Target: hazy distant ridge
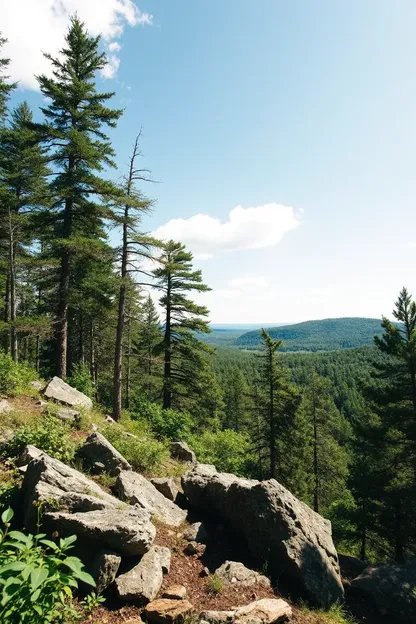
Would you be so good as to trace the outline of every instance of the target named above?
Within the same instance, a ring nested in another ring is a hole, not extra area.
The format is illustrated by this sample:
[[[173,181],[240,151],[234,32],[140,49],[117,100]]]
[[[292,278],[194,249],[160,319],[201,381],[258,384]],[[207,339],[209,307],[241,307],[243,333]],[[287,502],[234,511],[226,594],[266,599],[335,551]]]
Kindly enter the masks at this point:
[[[382,335],[381,319],[363,318],[352,317],[354,318],[338,318],[309,321],[281,327],[267,328],[273,339],[279,339],[284,341],[283,349],[289,351],[296,351],[303,350],[307,351],[332,350],[370,345],[374,344],[374,335]],[[254,330],[243,334],[235,339],[234,346],[246,349],[259,349],[261,342],[261,330]]]

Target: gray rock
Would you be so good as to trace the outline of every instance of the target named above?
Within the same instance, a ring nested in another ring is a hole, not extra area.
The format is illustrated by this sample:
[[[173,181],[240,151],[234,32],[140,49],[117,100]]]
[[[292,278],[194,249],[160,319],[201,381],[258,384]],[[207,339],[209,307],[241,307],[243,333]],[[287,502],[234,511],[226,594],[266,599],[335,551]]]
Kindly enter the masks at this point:
[[[355,557],[338,553],[339,562],[341,571],[342,579],[352,580],[358,576],[366,569],[367,565],[365,562]]]
[[[168,574],[170,570],[171,560],[171,552],[169,548],[157,545],[155,545],[154,548],[158,555],[162,568],[163,574]]]
[[[178,488],[175,483],[174,479],[171,477],[166,478],[151,478],[150,481],[160,493],[164,495],[168,499],[174,503],[179,492]]]
[[[47,402],[43,400],[38,400],[35,404],[36,407],[47,407],[49,405],[48,402]]]
[[[105,422],[109,424],[116,424],[116,422],[110,415],[106,415],[105,418]]]
[[[358,594],[366,599],[378,614],[392,618],[391,622],[407,622],[411,623],[416,621],[416,557],[402,565],[396,564],[388,564],[375,567],[368,567],[358,577],[351,581],[351,591]]]
[[[185,474],[182,479],[182,484],[185,494],[192,505],[216,515],[242,537],[252,555],[260,562],[266,562],[301,591],[302,596],[316,606],[325,608],[343,598],[343,592],[337,554],[332,540],[330,523],[299,500],[275,480],[261,482],[237,478],[233,475],[217,472],[213,466],[198,464]]]
[[[262,599],[237,609],[234,615],[234,624],[278,624],[290,621],[292,615],[292,611],[290,605],[282,599]]]
[[[105,470],[111,475],[114,476],[122,470],[128,471],[132,468],[127,461],[111,444],[100,432],[92,432],[87,438],[85,442],[79,450],[77,454],[82,460],[84,465],[88,468],[93,468],[95,463],[99,462],[105,466]]]
[[[78,419],[80,415],[79,411],[64,407],[62,407],[56,412],[56,416],[63,421],[74,422]]]
[[[37,459],[45,454],[36,447],[32,445],[27,445],[23,450],[20,455],[16,463],[19,466],[27,466],[33,459]]]
[[[207,610],[200,613],[200,618],[204,621],[210,624],[223,624],[232,622],[234,618],[235,611],[231,610],[225,611]]]
[[[128,572],[119,576],[116,580],[116,588],[119,598],[124,601],[134,603],[139,605],[143,605],[155,599],[161,587],[163,580],[163,572],[160,552],[153,546],[141,559],[139,563]]]
[[[184,531],[183,535],[184,539],[190,542],[196,542],[204,544],[208,542],[208,534],[204,525],[200,521],[192,524]]]
[[[9,402],[5,399],[0,399],[0,414],[3,414],[10,413],[13,409]]]
[[[182,600],[186,599],[187,595],[187,590],[185,586],[181,585],[172,585],[167,588],[163,593],[162,597],[164,598],[171,599]]]
[[[149,514],[143,510],[136,508],[118,509],[106,508],[99,510],[75,513],[61,512],[49,512],[45,514],[45,520],[56,530],[61,534],[69,535],[73,534],[99,543],[110,548],[123,555],[138,555],[146,553],[150,549],[155,537],[156,531],[150,520]]]
[[[86,409],[91,409],[93,404],[91,399],[68,384],[58,377],[53,377],[46,387],[44,393],[46,397],[69,406],[72,407],[76,406],[85,408]]]
[[[116,577],[121,561],[121,557],[116,552],[106,549],[102,549],[97,555],[94,560],[90,569],[90,572],[96,583],[96,592],[101,593],[113,583]]]
[[[175,442],[171,442],[170,447],[170,452],[172,457],[180,460],[186,462],[196,463],[196,458],[195,454],[184,441],[175,441]]]
[[[49,456],[30,444],[23,451],[19,463],[29,463],[22,485],[24,518],[25,525],[33,531],[36,527],[37,510],[33,503],[49,501],[47,506],[50,507],[50,500],[54,501],[54,507],[60,509],[66,509],[70,511],[87,511],[110,508],[116,509],[120,507],[120,501],[107,493],[95,482],[76,470]]]
[[[181,509],[170,501],[157,490],[154,485],[143,476],[131,471],[122,471],[117,478],[115,486],[117,493],[121,499],[134,505],[138,505],[164,524],[175,527],[180,526],[186,519],[187,512]]]
[[[264,587],[270,587],[271,585],[270,581],[266,576],[262,575],[255,571],[248,568],[239,562],[227,561],[219,567],[215,572],[216,576],[222,579],[225,584],[236,584],[247,587],[249,586],[260,585]]]
[[[194,556],[198,556],[200,557],[205,553],[206,549],[206,545],[204,544],[199,543],[195,541],[193,541],[188,543],[184,549],[184,553],[187,555]]]
[[[14,430],[7,428],[6,429],[2,429],[0,433],[0,449],[1,451],[7,448],[8,445],[12,440],[14,436]]]

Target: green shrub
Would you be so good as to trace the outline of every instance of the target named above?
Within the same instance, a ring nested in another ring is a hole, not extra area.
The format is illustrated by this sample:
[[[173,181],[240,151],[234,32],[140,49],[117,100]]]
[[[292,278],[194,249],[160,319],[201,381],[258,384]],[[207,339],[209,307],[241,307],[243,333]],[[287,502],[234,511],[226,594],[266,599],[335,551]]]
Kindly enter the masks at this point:
[[[123,428],[113,424],[103,428],[102,433],[126,459],[136,471],[150,471],[156,466],[167,459],[168,454],[166,446],[147,433],[133,434],[135,437],[128,436]]]
[[[6,394],[12,396],[17,396],[23,394],[33,394],[33,389],[30,385],[31,381],[35,380],[37,376],[35,372],[25,365],[14,362],[10,356],[1,351],[0,352],[0,393]]]
[[[81,361],[74,365],[73,369],[72,374],[68,379],[68,383],[79,391],[91,398],[95,397],[94,396],[94,385],[92,380],[89,365],[86,363]]]
[[[172,440],[188,440],[190,436],[193,422],[190,414],[186,412],[182,412],[172,409],[163,410],[161,406],[138,398],[136,397],[133,403],[133,409],[130,413],[130,417],[134,420],[141,420],[148,422],[155,435],[159,438],[166,438]]]
[[[190,445],[194,450],[199,461],[203,463],[210,463],[215,465],[219,471],[230,472],[239,475],[244,475],[246,466],[250,459],[250,443],[247,435],[228,429],[217,431],[216,432],[206,431],[199,435],[191,436],[189,441]]]
[[[30,444],[35,446],[49,455],[66,463],[70,462],[73,458],[75,453],[75,445],[70,436],[70,426],[51,416],[47,415],[41,421],[34,424],[22,427],[16,430],[13,438],[7,445],[3,454],[8,457],[18,457],[26,445]]]
[[[78,615],[72,604],[73,591],[77,589],[79,580],[95,587],[95,583],[91,576],[84,571],[82,562],[76,557],[66,555],[76,540],[75,536],[59,540],[59,544],[46,539],[44,534],[32,535],[16,531],[9,531],[10,523],[14,512],[9,508],[0,516],[5,529],[0,531],[0,621],[4,624],[44,624],[48,622],[66,622]]]

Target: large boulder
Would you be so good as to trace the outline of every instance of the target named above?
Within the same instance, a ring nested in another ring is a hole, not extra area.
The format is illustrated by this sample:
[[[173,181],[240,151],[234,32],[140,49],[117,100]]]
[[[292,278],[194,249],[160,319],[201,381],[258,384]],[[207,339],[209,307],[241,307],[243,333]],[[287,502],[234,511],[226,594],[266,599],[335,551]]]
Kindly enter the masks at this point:
[[[76,512],[90,511],[111,508],[115,509],[121,506],[120,501],[107,493],[96,483],[78,471],[49,456],[32,445],[28,445],[23,451],[19,463],[28,465],[22,487],[24,516],[26,527],[35,528],[37,514],[36,507],[39,502],[49,506]]]
[[[92,400],[84,394],[72,387],[61,379],[55,375],[45,388],[44,393],[45,397],[52,399],[58,402],[72,407],[75,406],[82,407],[88,410],[92,408]]]
[[[215,571],[215,575],[221,579],[226,584],[235,584],[246,587],[250,586],[259,585],[265,587],[270,587],[271,584],[269,579],[265,576],[244,566],[241,562],[227,561]]]
[[[356,578],[350,584],[351,591],[363,596],[372,606],[379,615],[390,617],[392,622],[405,622],[412,623],[416,622],[416,557],[404,564],[387,564],[376,567],[368,567]]]
[[[117,493],[122,500],[134,505],[138,505],[164,524],[175,527],[180,526],[185,520],[187,515],[186,511],[181,509],[158,491],[153,484],[140,474],[130,471],[121,471],[117,478],[115,486]]]
[[[122,470],[131,470],[131,466],[127,461],[111,444],[99,431],[89,434],[84,444],[80,448],[77,453],[83,462],[84,466],[92,471],[96,470],[97,463],[102,464],[106,472],[113,476],[117,475]]]
[[[151,547],[156,534],[155,528],[151,522],[149,514],[142,509],[129,507],[125,509],[119,509],[109,508],[85,512],[72,513],[59,511],[55,512],[49,512],[45,514],[45,522],[61,534],[69,535],[73,534],[99,544],[101,546],[106,546],[122,555],[140,555],[146,553]]]
[[[160,590],[163,580],[163,568],[162,563],[163,559],[163,555],[159,549],[153,547],[141,558],[140,562],[129,571],[119,576],[116,580],[116,588],[118,595],[121,600],[139,605],[144,605],[155,599]]]
[[[186,442],[180,441],[175,441],[170,443],[170,452],[172,457],[181,461],[185,462],[196,463],[196,456],[194,452],[189,447]]]
[[[208,511],[227,523],[234,531],[242,537],[252,555],[260,562],[267,562],[272,571],[276,572],[292,584],[301,595],[316,606],[325,608],[343,598],[343,591],[337,555],[332,539],[330,522],[309,508],[274,479],[262,482],[237,478],[233,475],[218,473],[213,466],[198,464],[185,474],[182,479],[182,485],[186,496],[195,507]]]
[[[183,536],[186,541],[191,542],[195,542],[203,544],[207,543],[209,538],[208,533],[204,525],[200,522],[197,522],[190,525],[184,532]]]
[[[29,461],[22,486],[24,519],[27,528],[36,529],[37,510],[39,503],[43,505],[43,521],[59,533],[72,534],[90,539],[99,546],[106,546],[121,554],[132,555],[143,554],[149,550],[155,537],[155,529],[150,520],[150,514],[140,507],[132,507],[123,503],[103,490],[99,485],[81,473],[33,447],[29,446],[23,451],[23,457]]]

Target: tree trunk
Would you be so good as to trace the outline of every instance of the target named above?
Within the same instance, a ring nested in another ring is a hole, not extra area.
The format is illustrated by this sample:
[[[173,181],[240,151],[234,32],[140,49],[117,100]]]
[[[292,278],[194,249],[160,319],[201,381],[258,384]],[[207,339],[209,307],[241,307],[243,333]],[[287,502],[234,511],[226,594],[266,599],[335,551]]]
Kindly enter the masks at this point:
[[[126,410],[130,408],[131,384],[131,319],[129,319],[127,325],[127,341],[126,376],[126,391],[125,402]]]
[[[4,300],[4,310],[3,319],[5,323],[8,326],[10,322],[10,272],[11,271],[7,270],[6,282],[6,286]],[[9,353],[10,347],[10,333],[8,330],[4,332],[3,346],[6,353]]]
[[[172,401],[171,380],[171,277],[168,275],[167,286],[167,295],[166,320],[164,342],[164,369],[163,392],[163,409],[167,409],[171,408]]]
[[[79,314],[79,359],[81,362],[85,362],[85,343],[84,339],[83,322],[83,315],[82,310]]]
[[[58,299],[57,322],[57,338],[58,344],[56,368],[56,372],[57,376],[65,380],[67,375],[68,328],[68,310],[70,286],[70,275],[71,269],[70,252],[64,245],[61,250],[60,278]],[[68,240],[72,233],[72,199],[66,199],[65,204],[63,230],[63,239]],[[73,160],[69,158],[68,167],[68,173],[71,173],[75,166]]]

